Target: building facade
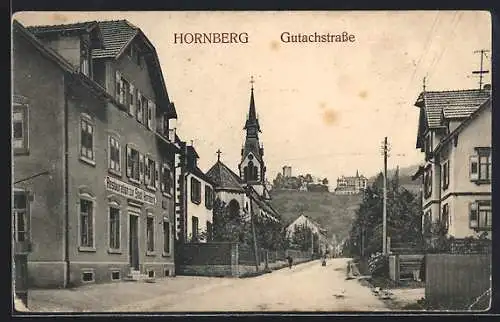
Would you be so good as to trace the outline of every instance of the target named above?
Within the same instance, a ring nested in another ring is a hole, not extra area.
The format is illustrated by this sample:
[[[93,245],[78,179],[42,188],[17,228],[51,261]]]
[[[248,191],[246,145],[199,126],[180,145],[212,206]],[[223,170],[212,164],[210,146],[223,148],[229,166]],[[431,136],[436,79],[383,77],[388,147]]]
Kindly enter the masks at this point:
[[[193,146],[185,146],[186,166],[183,174],[183,178],[185,190],[183,194],[184,198],[185,211],[182,217],[179,218],[178,234],[179,238],[182,242],[206,242],[211,240],[212,236],[213,214],[214,189],[212,180],[199,168],[197,162],[199,156]]]
[[[424,153],[425,163],[412,178],[422,180],[423,192],[423,230],[429,234],[433,223],[440,223],[449,237],[462,238],[486,233],[487,236],[491,236],[491,223],[492,219],[491,204],[492,159],[491,148],[492,139],[491,132],[491,94],[489,89],[425,92],[421,93],[415,105],[420,108],[420,116],[416,147]]]
[[[14,52],[13,160],[14,196],[14,227],[16,240],[29,240],[28,270],[30,285],[37,287],[64,287],[95,282],[121,280],[134,271],[154,277],[175,275],[174,267],[175,187],[174,181],[177,156],[181,151],[175,131],[176,111],[168,96],[155,49],[141,30],[124,20],[119,21],[89,22],[68,25],[25,27],[15,21],[13,34]],[[25,180],[40,171],[46,171],[47,175]]]
[[[367,188],[368,180],[364,175],[360,175],[357,170],[355,176],[350,176],[346,177],[342,175],[342,176],[337,179],[337,184],[335,190],[334,189],[335,194],[345,195],[358,194],[365,190]]]

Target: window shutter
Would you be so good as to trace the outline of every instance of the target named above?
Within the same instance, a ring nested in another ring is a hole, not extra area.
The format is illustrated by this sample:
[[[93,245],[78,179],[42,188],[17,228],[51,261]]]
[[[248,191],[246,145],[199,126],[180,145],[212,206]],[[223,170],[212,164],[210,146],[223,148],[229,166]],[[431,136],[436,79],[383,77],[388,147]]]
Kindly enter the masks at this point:
[[[160,186],[159,182],[160,180],[159,174],[160,170],[159,167],[159,163],[157,162],[155,162],[155,186],[158,190]]]
[[[136,111],[137,117],[136,115],[137,120],[141,122],[142,113],[141,108],[142,110],[142,94],[138,89],[137,91],[137,109],[136,107],[137,113]]]
[[[149,173],[150,169],[149,168],[149,159],[146,155],[144,158],[144,182],[149,185],[150,181],[150,177]]]
[[[476,202],[473,202],[469,203],[469,224],[470,228],[477,228],[478,226],[478,205]]]
[[[133,84],[130,84],[129,89],[130,100],[128,109],[129,111],[129,115],[133,116],[134,114],[135,99],[134,95],[135,93],[135,89]]]
[[[142,184],[144,181],[145,163],[145,159],[143,154],[140,153],[139,156],[139,180]]]
[[[132,175],[132,162],[131,158],[132,156],[131,149],[129,145],[127,145],[126,148],[126,173],[127,177],[131,177]]]
[[[121,73],[117,70],[115,74],[115,97],[120,103],[121,89]]]
[[[124,94],[125,96],[125,90],[123,80],[124,79],[120,78],[120,93],[119,102],[123,104],[124,104],[125,100]]]
[[[479,178],[479,159],[477,155],[473,155],[475,156],[470,156],[469,168],[470,178],[471,181],[478,180]]]
[[[148,113],[147,111],[147,125],[148,129],[152,130],[152,118],[153,102],[149,100],[147,102]]]
[[[163,164],[161,168],[160,186],[162,192],[164,192],[166,189],[164,177],[165,177],[165,167]]]
[[[112,154],[111,150],[112,146],[111,141],[111,136],[108,136],[108,149],[107,153],[108,161],[108,168],[112,168],[112,161],[111,152]]]

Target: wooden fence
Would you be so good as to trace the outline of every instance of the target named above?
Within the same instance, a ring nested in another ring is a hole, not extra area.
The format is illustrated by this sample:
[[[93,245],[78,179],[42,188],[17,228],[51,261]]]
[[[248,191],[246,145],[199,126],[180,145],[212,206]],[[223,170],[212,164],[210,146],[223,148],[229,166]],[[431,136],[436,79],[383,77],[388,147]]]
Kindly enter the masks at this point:
[[[491,286],[491,255],[479,254],[427,254],[425,257],[426,274],[425,279],[425,297],[427,302],[436,307],[458,310],[465,310],[478,297],[485,293]]]

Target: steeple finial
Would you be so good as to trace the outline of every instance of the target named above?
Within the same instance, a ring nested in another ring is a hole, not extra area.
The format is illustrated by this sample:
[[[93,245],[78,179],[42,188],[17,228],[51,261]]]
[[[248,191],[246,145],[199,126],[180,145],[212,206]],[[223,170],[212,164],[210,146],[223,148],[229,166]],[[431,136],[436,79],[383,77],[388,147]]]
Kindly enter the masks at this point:
[[[426,81],[427,77],[423,77],[423,85],[422,83],[423,87],[423,92],[426,92]]]
[[[251,84],[251,89],[253,92],[254,89],[253,84],[255,83],[253,75],[252,74],[250,82]]]
[[[221,152],[219,148],[216,152],[217,156],[218,154],[217,159],[219,163],[220,160],[220,156],[222,152]]]

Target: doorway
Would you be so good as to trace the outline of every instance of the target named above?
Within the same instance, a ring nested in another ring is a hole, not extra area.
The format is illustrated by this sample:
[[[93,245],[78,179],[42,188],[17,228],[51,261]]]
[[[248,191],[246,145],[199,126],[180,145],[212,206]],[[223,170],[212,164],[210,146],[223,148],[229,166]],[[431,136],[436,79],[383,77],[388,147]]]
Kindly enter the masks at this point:
[[[139,217],[133,214],[129,214],[129,255],[130,267],[136,270],[139,270],[139,256],[138,233],[138,221]]]

